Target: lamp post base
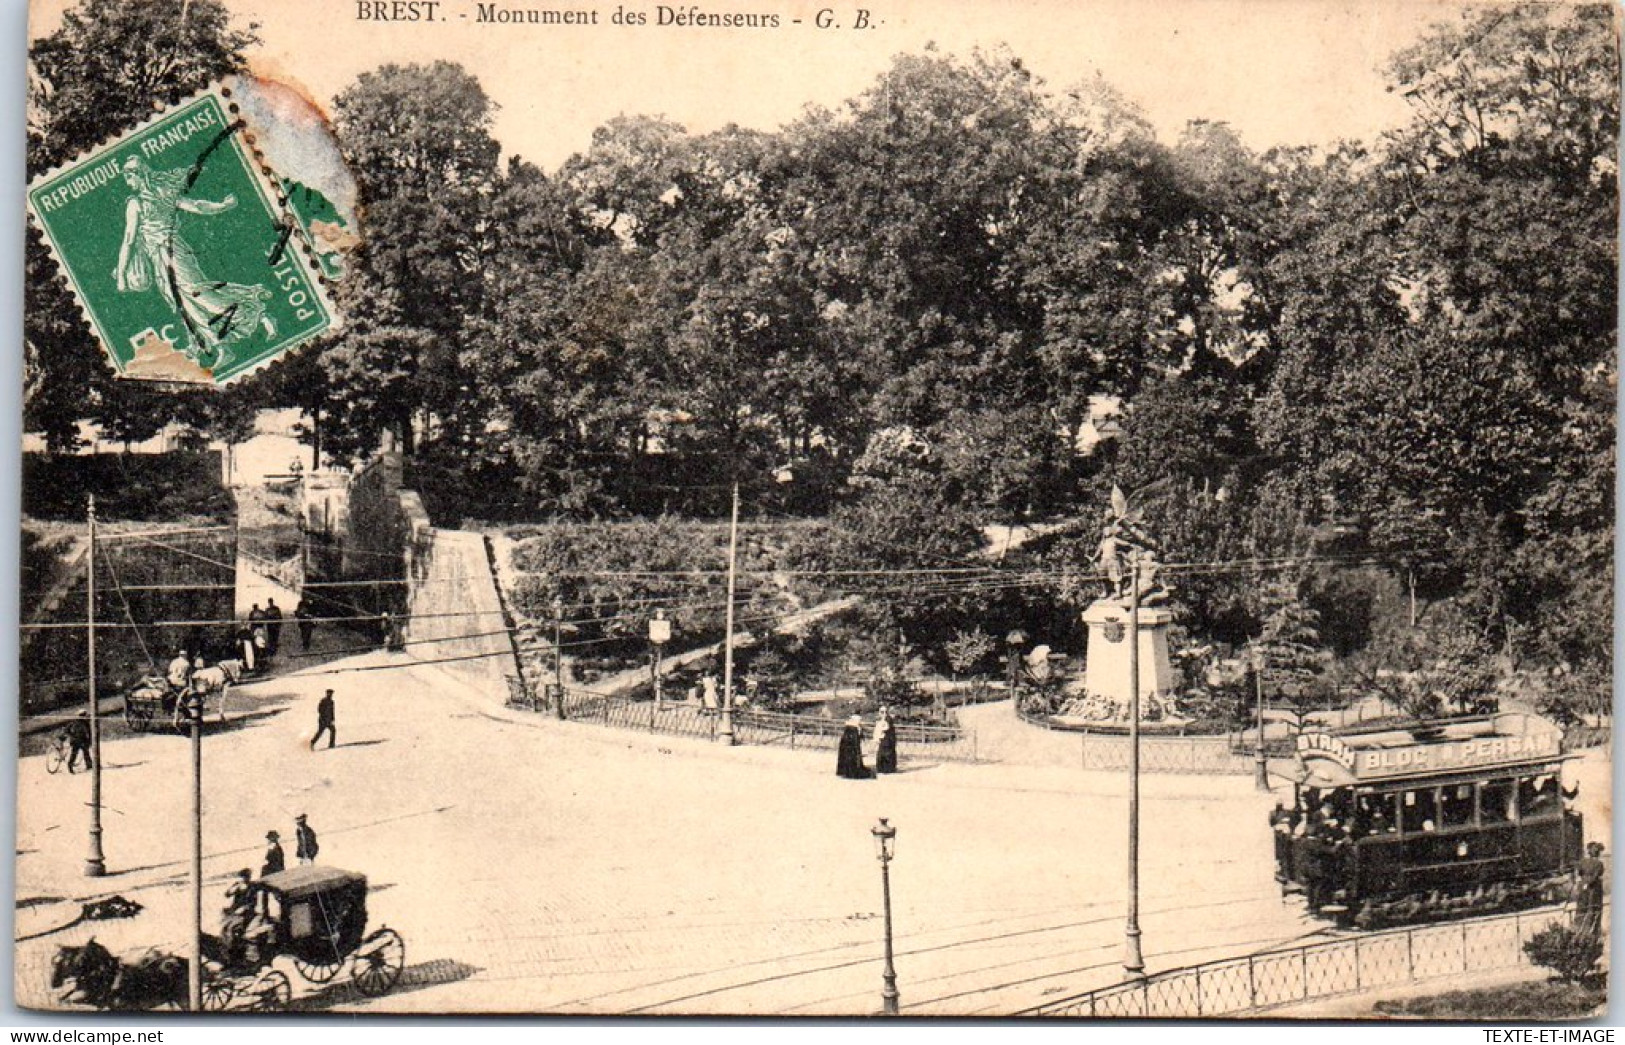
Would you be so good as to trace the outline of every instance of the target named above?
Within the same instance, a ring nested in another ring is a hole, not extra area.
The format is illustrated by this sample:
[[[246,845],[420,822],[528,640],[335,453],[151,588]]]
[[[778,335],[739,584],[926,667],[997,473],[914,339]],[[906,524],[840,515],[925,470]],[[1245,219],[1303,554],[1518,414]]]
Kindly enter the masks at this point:
[[[883,1015],[890,1016],[896,1016],[900,1014],[900,995],[895,983],[895,977],[888,977],[882,992],[883,1010]]]
[[[106,868],[104,859],[100,857],[91,857],[86,859],[83,870],[84,877],[101,877],[106,875]]]
[[[1255,764],[1255,781],[1256,789],[1262,792],[1268,792],[1272,790],[1269,780],[1267,760],[1265,755],[1261,749],[1256,755]]]
[[[1141,948],[1141,933],[1136,925],[1127,929],[1125,935],[1125,948],[1124,969],[1126,978],[1132,980],[1140,980],[1145,979],[1145,965]]]

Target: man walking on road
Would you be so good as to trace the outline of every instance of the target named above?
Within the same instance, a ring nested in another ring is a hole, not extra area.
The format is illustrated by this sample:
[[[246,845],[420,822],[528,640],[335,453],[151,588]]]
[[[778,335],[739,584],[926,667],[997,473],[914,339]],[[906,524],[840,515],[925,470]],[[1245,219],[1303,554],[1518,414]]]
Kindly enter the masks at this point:
[[[329,737],[328,749],[332,749],[336,744],[335,707],[333,689],[328,689],[318,705],[318,723],[316,732],[309,742],[310,749],[314,750],[317,743],[324,733]]]
[[[301,813],[296,818],[296,856],[300,864],[313,864],[319,849],[316,832],[308,825],[305,814]]]
[[[63,728],[69,749],[67,767],[70,774],[74,773],[81,757],[87,770],[95,769],[91,751],[91,735],[87,712],[81,710],[75,718],[69,721]]]

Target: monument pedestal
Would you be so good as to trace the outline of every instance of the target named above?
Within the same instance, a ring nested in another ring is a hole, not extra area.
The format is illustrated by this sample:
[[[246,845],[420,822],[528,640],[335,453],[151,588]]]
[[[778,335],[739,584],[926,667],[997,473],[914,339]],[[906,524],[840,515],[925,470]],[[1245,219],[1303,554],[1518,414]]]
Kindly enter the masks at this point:
[[[1099,598],[1085,610],[1081,618],[1088,627],[1085,693],[1091,704],[1113,708],[1113,718],[1127,720],[1131,687],[1129,656],[1129,609],[1121,600]],[[1149,706],[1160,706],[1171,702],[1175,694],[1174,679],[1168,652],[1168,629],[1174,615],[1163,605],[1142,606],[1138,615],[1139,657],[1139,682],[1142,716]]]

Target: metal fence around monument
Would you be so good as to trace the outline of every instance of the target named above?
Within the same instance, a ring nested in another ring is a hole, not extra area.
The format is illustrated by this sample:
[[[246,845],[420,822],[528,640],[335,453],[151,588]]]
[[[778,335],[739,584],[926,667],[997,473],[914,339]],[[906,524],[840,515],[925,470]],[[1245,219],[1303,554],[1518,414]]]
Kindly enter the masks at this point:
[[[720,712],[681,701],[637,700],[597,693],[580,687],[564,687],[563,699],[565,719],[654,734],[716,739],[722,728]],[[844,724],[843,720],[821,716],[739,709],[732,716],[736,744],[781,745],[791,749],[836,749]],[[956,726],[936,726],[900,723],[896,724],[899,760],[975,762],[978,758],[975,734]],[[507,676],[508,707],[538,713],[557,713],[557,697],[551,684],[540,693],[513,675]],[[865,739],[872,737],[872,725],[865,724]]]
[[[1522,945],[1552,923],[1566,921],[1562,908],[1547,909],[1361,934],[1329,941],[1165,971],[1139,981],[1125,982],[1042,1004],[1015,1015],[1072,1018],[1195,1018],[1260,1013],[1279,1007],[1454,976],[1531,966]]]

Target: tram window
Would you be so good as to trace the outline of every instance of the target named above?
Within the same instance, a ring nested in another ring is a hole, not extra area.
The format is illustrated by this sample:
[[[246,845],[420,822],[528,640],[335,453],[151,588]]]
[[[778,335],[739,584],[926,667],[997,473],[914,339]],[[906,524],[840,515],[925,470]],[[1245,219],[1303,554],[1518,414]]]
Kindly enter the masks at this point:
[[[1435,791],[1429,790],[1404,791],[1402,803],[1402,827],[1406,833],[1415,833],[1430,832],[1436,829],[1438,820]]]
[[[1486,782],[1481,786],[1480,803],[1480,812],[1481,822],[1485,824],[1510,822],[1513,818],[1514,810],[1515,780],[1496,780]]]
[[[1361,837],[1394,833],[1397,829],[1396,800],[1398,796],[1391,794],[1370,794],[1360,796],[1355,826],[1356,837]]]
[[[1470,825],[1473,819],[1473,785],[1465,783],[1445,786],[1440,791],[1440,825],[1446,827],[1456,827]]]
[[[1526,819],[1554,814],[1560,808],[1557,779],[1549,774],[1519,780],[1519,807],[1521,819]]]

